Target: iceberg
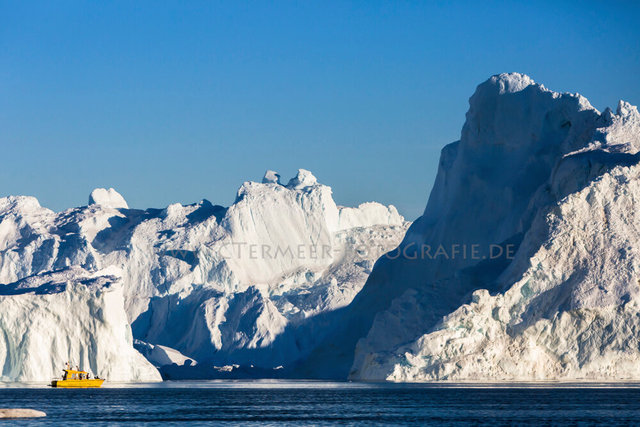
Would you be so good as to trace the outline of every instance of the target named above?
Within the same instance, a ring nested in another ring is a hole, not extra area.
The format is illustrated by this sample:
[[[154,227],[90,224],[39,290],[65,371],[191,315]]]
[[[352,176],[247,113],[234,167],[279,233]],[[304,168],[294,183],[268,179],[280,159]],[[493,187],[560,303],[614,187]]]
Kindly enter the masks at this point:
[[[160,374],[141,354],[134,350],[131,329],[124,310],[124,299],[121,285],[115,269],[90,273],[79,267],[71,267],[66,269],[27,277],[14,283],[0,287],[0,329],[3,333],[0,342],[0,363],[3,367],[0,381],[46,381],[59,375],[67,362],[113,381],[160,381]]]
[[[56,212],[42,207],[34,197],[12,196],[0,199],[0,292],[7,306],[24,301],[23,311],[6,310],[0,328],[11,340],[5,346],[3,381],[47,381],[68,359],[112,380],[135,381],[160,379],[155,367],[172,366],[171,378],[180,378],[176,366],[191,375],[196,364],[204,375],[215,375],[213,367],[240,364],[270,371],[280,366],[287,367],[307,355],[322,338],[332,321],[324,315],[347,306],[361,289],[377,258],[399,244],[409,225],[394,207],[371,202],[356,208],[338,206],[333,200],[330,188],[319,183],[310,171],[301,170],[285,185],[280,184],[278,173],[268,170],[262,183],[246,182],[238,190],[235,202],[227,208],[204,201],[189,205],[173,204],[163,209],[131,209],[115,189],[95,189],[89,198],[89,205]],[[24,320],[27,312],[43,300],[48,302],[42,322],[61,317],[57,328],[49,331]],[[107,271],[118,279],[103,278],[104,286],[85,286],[86,278]],[[18,295],[11,292],[33,278],[43,281],[32,290]],[[46,282],[65,283],[61,292],[40,291]],[[69,311],[69,299],[75,298],[87,313]],[[33,341],[27,346],[20,344],[17,337],[28,332]],[[90,322],[94,329],[80,329],[80,320]],[[114,340],[113,348],[104,348],[110,340]],[[40,339],[43,347],[33,348]],[[51,355],[47,345],[55,346]]]
[[[132,381],[190,378],[286,377],[402,381],[640,380],[640,214],[640,115],[637,108],[621,100],[616,110],[598,111],[580,94],[553,92],[522,73],[497,74],[478,86],[471,99],[460,139],[442,148],[438,172],[423,215],[410,225],[394,207],[369,202],[353,208],[336,205],[330,188],[302,168],[288,182],[269,169],[260,182],[243,182],[232,205],[224,207],[205,200],[189,205],[173,204],[161,209],[131,209],[115,189],[94,189],[86,206],[54,212],[41,206],[35,198],[22,196],[0,198],[0,314],[2,381],[46,381],[69,359],[109,379]]]
[[[398,250],[414,255],[416,248],[477,244],[477,256],[407,257],[380,260],[351,309],[352,316],[367,314],[357,334],[342,333],[342,344],[355,352],[354,358],[343,358],[342,373],[350,361],[349,376],[353,379],[404,381],[454,380],[461,381],[606,380],[640,379],[640,350],[638,339],[640,254],[637,247],[640,236],[639,200],[640,116],[636,108],[621,101],[615,114],[609,108],[601,114],[581,95],[549,91],[525,75],[514,73],[495,76],[479,86],[472,97],[460,140],[443,148],[438,174],[423,216],[413,223]],[[512,247],[511,256],[491,257],[489,251],[490,247]]]

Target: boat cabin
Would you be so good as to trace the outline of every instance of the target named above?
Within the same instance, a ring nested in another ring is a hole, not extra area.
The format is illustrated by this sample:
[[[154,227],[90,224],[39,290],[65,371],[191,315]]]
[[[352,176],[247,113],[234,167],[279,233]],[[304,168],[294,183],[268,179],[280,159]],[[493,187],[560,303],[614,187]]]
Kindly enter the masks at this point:
[[[90,375],[86,372],[77,370],[66,369],[62,371],[64,372],[62,379],[65,380],[84,380],[89,379]]]

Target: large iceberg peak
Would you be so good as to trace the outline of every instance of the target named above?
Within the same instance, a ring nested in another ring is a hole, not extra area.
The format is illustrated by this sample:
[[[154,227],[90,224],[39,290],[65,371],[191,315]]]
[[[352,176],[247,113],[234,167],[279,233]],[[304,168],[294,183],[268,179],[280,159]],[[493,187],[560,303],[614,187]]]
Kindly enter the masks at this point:
[[[339,337],[355,349],[350,378],[373,380],[418,381],[433,380],[512,381],[640,378],[638,345],[634,341],[640,327],[637,319],[640,296],[637,283],[639,254],[635,242],[639,241],[640,116],[632,105],[620,101],[616,115],[607,109],[602,115],[579,94],[554,92],[521,74],[500,74],[480,84],[472,97],[461,138],[443,149],[438,174],[424,215],[413,224],[397,253],[422,245],[452,249],[460,245],[513,248],[512,254],[499,259],[481,252],[481,256],[421,256],[379,260],[349,312],[352,317]],[[365,339],[351,340],[352,332],[366,322]]]
[[[474,158],[469,160],[474,164],[498,164],[491,157],[500,151],[511,159],[511,164],[516,164],[521,156],[539,159],[550,157],[552,162],[563,152],[565,153],[583,148],[590,139],[594,128],[598,126],[601,115],[584,97],[578,94],[554,92],[535,82],[529,77],[523,74],[511,73],[494,76],[478,86],[469,100],[469,107],[461,137],[461,151],[474,151]],[[552,157],[547,154],[554,151]]]
[[[525,74],[517,73],[502,73],[491,77],[479,85],[469,101],[470,107],[467,118],[479,113],[486,118],[490,118],[494,115],[508,113],[511,108],[517,111],[523,107],[527,108],[527,114],[534,115],[542,110],[557,107],[578,111],[588,110],[599,114],[597,110],[593,107],[585,97],[577,93],[560,93],[547,89],[544,85],[536,83],[532,78]],[[622,101],[621,106],[630,105]],[[513,113],[511,119],[517,118]],[[516,120],[516,124],[520,123]]]
[[[317,184],[317,179],[310,171],[303,169],[299,169],[296,176],[289,181],[286,187],[297,189],[313,186]]]
[[[484,83],[495,86],[498,90],[498,94],[513,93],[521,91],[527,87],[536,84],[532,78],[525,74],[513,72],[514,73],[503,73],[493,76]]]
[[[115,189],[111,188],[107,189],[103,188],[95,188],[91,193],[89,197],[89,205],[98,205],[111,208],[118,209],[128,209],[128,205],[125,199]]]
[[[587,147],[593,139],[594,131],[604,123],[599,113],[581,96],[567,93],[561,94],[547,89],[522,74],[511,73],[494,76],[479,85],[469,102],[470,106],[459,142],[454,143],[444,150],[435,184],[422,220],[412,231],[423,236],[418,240],[426,240],[441,236],[452,242],[500,242],[522,231],[530,219],[527,212],[533,195],[548,181],[558,161],[567,154]],[[442,229],[429,236],[433,226]],[[483,227],[479,227],[479,223],[485,223],[489,233]],[[465,212],[475,212],[471,219]]]

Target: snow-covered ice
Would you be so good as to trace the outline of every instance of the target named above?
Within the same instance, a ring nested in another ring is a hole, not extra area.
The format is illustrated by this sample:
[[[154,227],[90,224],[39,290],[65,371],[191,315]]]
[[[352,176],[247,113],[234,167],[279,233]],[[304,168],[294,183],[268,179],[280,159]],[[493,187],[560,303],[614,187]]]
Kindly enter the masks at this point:
[[[46,413],[42,411],[32,409],[24,408],[2,408],[0,411],[0,419],[25,418],[37,418],[46,417]]]
[[[615,114],[610,110],[600,113],[581,95],[555,93],[519,74],[501,74],[480,85],[472,98],[460,141],[443,148],[438,175],[424,215],[412,225],[401,246],[478,244],[481,249],[493,244],[514,245],[514,258],[482,259],[467,257],[388,261],[379,264],[360,295],[379,301],[365,337],[358,341],[350,378],[404,381],[447,380],[590,380],[640,379],[639,305],[640,241],[640,186],[639,182],[640,116],[636,108],[621,101]]]
[[[101,188],[95,188],[91,193],[89,197],[89,206],[94,204],[117,209],[128,209],[128,205],[126,201],[115,189],[111,188],[107,189]]]
[[[149,344],[138,340],[134,340],[134,347],[150,362],[155,366],[159,368],[169,365],[188,366],[193,366],[197,364],[196,361],[184,355],[178,351],[169,347],[158,345]]]
[[[3,380],[48,380],[68,358],[104,376],[127,380],[159,379],[157,367],[174,378],[229,374],[402,381],[589,380],[640,379],[640,153],[640,115],[637,108],[621,100],[616,109],[599,112],[582,95],[550,91],[526,75],[511,73],[494,76],[479,85],[471,100],[460,140],[443,147],[436,179],[423,215],[410,226],[394,207],[371,202],[355,207],[336,206],[329,187],[321,184],[311,172],[301,169],[288,182],[269,170],[261,181],[242,184],[231,207],[222,207],[205,200],[191,205],[173,204],[163,209],[132,210],[114,189],[94,189],[87,206],[55,212],[40,206],[36,198],[19,196],[0,198],[0,293],[0,358]]]
[[[156,367],[171,364],[195,366],[200,363],[219,366],[241,363],[267,369],[289,364],[305,355],[323,336],[320,325],[328,324],[320,314],[347,306],[363,285],[377,257],[399,244],[408,225],[394,207],[368,202],[357,208],[340,207],[333,201],[330,188],[319,183],[310,171],[300,170],[288,185],[280,185],[279,174],[268,170],[263,183],[247,182],[239,188],[235,202],[227,208],[204,201],[190,205],[173,204],[163,209],[132,210],[115,190],[96,189],[90,194],[89,205],[57,213],[42,207],[34,197],[0,197],[0,284],[0,292],[34,277],[45,279],[62,271],[78,271],[87,276],[106,269],[117,269],[118,281],[111,294],[84,289],[81,281],[71,279],[64,292],[41,296],[36,292],[2,296],[7,305],[24,300],[24,311],[5,311],[6,326],[20,321],[22,328],[2,327],[7,339],[3,380],[47,380],[70,358],[112,379],[136,380],[157,378],[157,372],[134,350],[131,335],[125,335],[130,323],[138,347]],[[112,302],[107,309],[96,308],[82,316],[88,321],[93,313],[109,312],[110,323],[102,328],[96,319],[94,329],[78,330],[79,313],[69,309],[69,299],[80,298],[84,309],[100,306],[103,293]],[[63,318],[56,330],[42,331],[41,325],[21,321],[29,307],[43,298],[60,312],[43,311],[43,315]],[[42,342],[56,346],[51,355],[46,346],[36,349],[20,344],[19,337],[28,330],[35,343],[42,334]],[[111,349],[102,348],[115,332],[123,334]],[[120,359],[110,357],[112,351],[122,355]],[[112,301],[120,294],[119,305]],[[114,364],[124,363],[120,371]]]
[[[157,381],[161,379],[157,370],[140,354],[133,349],[131,328],[126,318],[122,288],[119,277],[109,274],[116,270],[112,269],[92,274],[79,267],[71,267],[66,269],[30,276],[0,288],[0,329],[3,333],[0,342],[0,363],[2,367],[1,381],[45,381],[61,375],[61,371],[67,362],[113,381]]]

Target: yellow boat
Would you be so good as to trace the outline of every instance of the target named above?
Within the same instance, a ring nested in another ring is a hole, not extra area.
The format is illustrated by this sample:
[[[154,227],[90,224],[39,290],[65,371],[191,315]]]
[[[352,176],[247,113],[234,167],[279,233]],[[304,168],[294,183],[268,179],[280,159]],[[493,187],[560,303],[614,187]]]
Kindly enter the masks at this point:
[[[52,380],[51,385],[52,387],[65,388],[99,388],[103,384],[104,380],[96,377],[92,379],[89,379],[89,375],[86,371],[67,369],[63,369],[64,374],[61,380]]]

